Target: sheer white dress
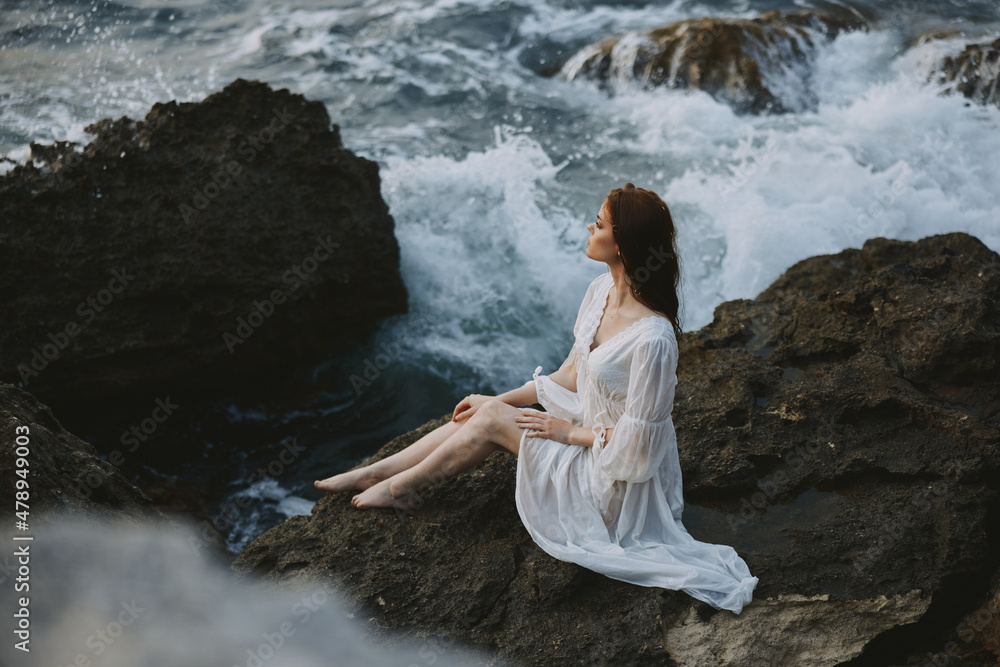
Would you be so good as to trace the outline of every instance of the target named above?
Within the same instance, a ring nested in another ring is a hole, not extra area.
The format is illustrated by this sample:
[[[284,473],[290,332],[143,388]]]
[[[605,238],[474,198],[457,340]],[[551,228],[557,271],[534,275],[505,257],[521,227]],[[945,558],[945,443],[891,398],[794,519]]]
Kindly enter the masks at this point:
[[[536,369],[533,376],[539,403],[552,415],[594,430],[593,447],[582,447],[522,434],[516,472],[516,506],[521,519],[535,543],[554,558],[575,563],[606,576],[634,584],[682,591],[714,607],[738,613],[749,603],[758,580],[731,546],[696,541],[682,525],[682,480],[672,416],[679,348],[671,324],[664,316],[647,316],[590,351],[614,283],[609,271],[591,282],[574,325],[575,343],[563,367],[576,361],[577,392],[569,391]],[[609,440],[605,431],[613,429]]]

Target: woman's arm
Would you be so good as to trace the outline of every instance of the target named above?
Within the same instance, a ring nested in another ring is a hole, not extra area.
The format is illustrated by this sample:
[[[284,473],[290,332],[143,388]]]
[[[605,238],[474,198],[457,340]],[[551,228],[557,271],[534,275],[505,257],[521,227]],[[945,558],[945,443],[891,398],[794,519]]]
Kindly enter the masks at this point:
[[[556,371],[547,376],[557,384],[570,391],[577,392],[577,372],[575,364],[576,360],[575,355],[571,353],[572,360],[569,364],[565,364]]]
[[[538,403],[538,399],[534,381],[530,381],[524,385],[506,392],[496,397],[503,402],[516,407],[535,404]]]
[[[514,419],[520,428],[531,430],[535,433],[529,433],[527,437],[539,437],[554,440],[565,444],[589,447],[594,445],[595,437],[593,429],[582,426],[576,426],[567,421],[546,413],[533,410],[522,410],[522,415]],[[605,430],[605,442],[610,441],[614,428]]]
[[[592,447],[594,443],[595,437],[591,428],[573,426],[570,431],[569,435],[565,444],[587,447]],[[606,439],[609,440],[614,429],[606,429]]]
[[[531,381],[522,386],[497,396],[499,400],[516,407],[538,403],[538,397],[535,382]],[[570,391],[576,392],[577,374],[575,364],[575,356],[571,352],[569,363],[564,363],[562,367],[547,376],[557,384]]]

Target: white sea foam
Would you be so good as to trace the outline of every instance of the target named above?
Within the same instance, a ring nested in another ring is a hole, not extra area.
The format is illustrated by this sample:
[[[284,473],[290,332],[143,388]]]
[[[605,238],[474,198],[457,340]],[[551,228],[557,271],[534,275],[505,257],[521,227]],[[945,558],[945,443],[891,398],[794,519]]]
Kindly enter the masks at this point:
[[[872,235],[909,240],[940,233],[965,230],[993,248],[1000,248],[1000,194],[993,185],[1000,135],[996,131],[1000,109],[967,105],[961,96],[936,96],[935,87],[925,82],[928,66],[936,60],[917,50],[892,60],[887,35],[861,33],[842,36],[817,58],[814,74],[821,101],[815,112],[781,116],[737,116],[705,95],[674,91],[635,92],[616,96],[603,104],[608,124],[627,119],[631,132],[625,133],[628,152],[647,172],[633,177],[653,184],[674,209],[689,280],[685,294],[689,329],[706,324],[719,301],[754,296],[791,264],[806,257],[859,246]],[[872,72],[866,54],[888,66]]]
[[[517,54],[534,39],[576,42],[642,30],[696,15],[751,16],[749,8],[724,12],[682,2],[626,8],[533,3],[515,25],[517,37],[506,50],[500,37],[478,48],[449,40],[447,29],[457,18],[496,11],[490,3],[441,0],[333,8],[262,6],[253,23],[226,32],[216,23],[200,23],[194,6],[170,24],[208,38],[221,58],[191,72],[168,67],[161,58],[105,50],[98,80],[54,69],[46,99],[28,89],[0,107],[4,122],[34,140],[87,140],[74,99],[81,86],[95,116],[144,115],[150,100],[127,92],[141,86],[192,98],[239,63],[266,58],[284,60],[293,85],[325,100],[349,147],[382,163],[384,192],[398,226],[404,274],[416,310],[434,314],[422,352],[473,369],[478,380],[507,385],[541,358],[551,364],[562,355],[582,288],[600,268],[583,257],[584,229],[604,192],[628,180],[662,193],[675,213],[685,270],[684,328],[702,327],[720,300],[752,297],[798,258],[859,245],[872,234],[911,239],[946,231],[965,230],[998,249],[998,197],[989,179],[997,164],[997,109],[968,106],[959,96],[939,97],[926,75],[943,56],[960,51],[966,39],[937,40],[899,54],[902,36],[890,29],[843,34],[817,50],[805,79],[798,73],[786,81],[789,100],[807,79],[816,108],[782,116],[741,116],[701,91],[624,89],[609,97],[590,83],[542,79],[519,64]],[[116,45],[117,33],[105,31],[86,46]],[[464,297],[445,306],[440,298],[454,282]],[[497,143],[491,128],[505,123],[514,128]],[[444,100],[463,92],[451,111]],[[12,155],[22,160],[28,149],[23,144]],[[141,76],[126,74],[130,62]]]
[[[401,246],[401,268],[415,307],[409,316],[396,324],[389,337],[400,335],[417,321],[427,335],[411,342],[417,356],[446,355],[501,384],[520,384],[532,361],[548,355],[568,352],[567,331],[550,343],[552,321],[572,321],[584,286],[602,269],[579,253],[580,241],[586,237],[585,225],[563,209],[546,203],[545,190],[554,187],[559,168],[532,137],[496,128],[495,145],[459,160],[443,157],[389,158],[383,177],[383,193],[396,215],[396,234]]]
[[[601,166],[607,188],[629,180],[661,192],[674,210],[685,267],[685,328],[706,325],[721,300],[754,297],[790,265],[808,256],[857,247],[873,235],[912,240],[939,233],[966,230],[994,248],[1000,247],[1000,198],[991,185],[991,170],[980,167],[997,161],[996,109],[967,106],[961,97],[940,97],[924,80],[935,59],[912,52],[899,59],[893,34],[847,33],[818,50],[810,77],[817,99],[816,111],[778,116],[740,116],[702,92],[625,90],[610,98],[589,84],[548,84],[561,103],[584,112],[587,125],[575,134],[585,150],[571,154],[563,167],[578,168],[583,162]],[[428,307],[434,318],[415,360],[427,355],[452,359],[502,387],[513,386],[540,357],[554,364],[565,347],[565,338],[550,347],[536,328],[495,320],[485,334],[475,325],[493,312],[536,315],[549,309],[551,330],[568,332],[583,285],[601,268],[582,258],[583,237],[564,233],[575,225],[581,228],[594,212],[564,202],[569,198],[594,195],[557,176],[544,145],[525,134],[460,159],[394,157],[386,162],[384,193],[396,216],[403,257],[403,272],[416,308]],[[530,247],[510,235],[517,219],[533,221]],[[465,299],[432,302],[453,280],[469,292]],[[542,216],[546,200],[565,203]],[[510,274],[522,278],[517,289],[508,287]]]
[[[273,478],[265,478],[230,495],[222,504],[223,508],[232,507],[241,509],[237,514],[234,509],[235,518],[230,522],[224,508],[220,513],[229,523],[226,539],[227,550],[231,553],[238,554],[259,534],[261,524],[273,525],[293,516],[310,514],[315,502],[295,495]]]

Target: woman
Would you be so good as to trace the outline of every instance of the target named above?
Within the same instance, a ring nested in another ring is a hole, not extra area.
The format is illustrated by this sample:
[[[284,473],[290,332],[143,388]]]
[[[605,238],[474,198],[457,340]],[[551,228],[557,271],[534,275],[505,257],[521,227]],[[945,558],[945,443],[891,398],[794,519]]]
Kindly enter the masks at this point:
[[[587,257],[607,264],[610,270],[590,283],[574,325],[575,343],[561,368],[545,377],[538,366],[531,382],[496,397],[472,394],[457,405],[451,420],[402,451],[366,467],[316,482],[317,488],[332,492],[364,490],[352,499],[354,507],[413,507],[421,489],[477,465],[501,447],[517,455],[516,507],[532,539],[548,554],[629,583],[683,591],[713,606],[739,613],[752,597],[757,580],[732,547],[695,541],[682,525],[682,480],[671,414],[676,383],[679,269],[674,226],[667,206],[655,193],[629,185],[611,191],[588,229]],[[515,407],[540,403],[547,412]]]

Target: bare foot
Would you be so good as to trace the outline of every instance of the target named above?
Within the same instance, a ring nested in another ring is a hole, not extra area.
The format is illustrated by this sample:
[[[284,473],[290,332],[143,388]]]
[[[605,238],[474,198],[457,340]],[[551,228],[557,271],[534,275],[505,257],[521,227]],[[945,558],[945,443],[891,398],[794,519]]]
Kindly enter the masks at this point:
[[[375,467],[376,463],[359,469],[335,475],[326,479],[314,481],[314,486],[319,489],[331,493],[338,493],[351,490],[365,490],[375,485],[385,479]]]
[[[393,496],[390,490],[391,479],[386,479],[372,486],[360,494],[354,496],[351,502],[353,506],[359,509],[365,509],[381,507],[397,507],[403,509],[413,509],[416,503],[416,499],[411,494],[403,495],[397,498]]]

